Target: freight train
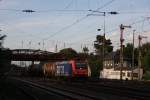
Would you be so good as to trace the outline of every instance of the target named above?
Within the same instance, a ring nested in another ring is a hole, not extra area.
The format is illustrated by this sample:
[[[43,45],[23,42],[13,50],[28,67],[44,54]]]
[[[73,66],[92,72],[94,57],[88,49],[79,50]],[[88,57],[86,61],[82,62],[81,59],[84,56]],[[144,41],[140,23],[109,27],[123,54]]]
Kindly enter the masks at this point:
[[[85,61],[81,61],[69,60],[69,61],[53,62],[42,62],[39,64],[33,65],[29,68],[32,70],[30,70],[32,74],[41,76],[54,78],[55,77],[62,77],[66,79],[75,78],[87,78],[88,76],[89,67],[87,63]]]

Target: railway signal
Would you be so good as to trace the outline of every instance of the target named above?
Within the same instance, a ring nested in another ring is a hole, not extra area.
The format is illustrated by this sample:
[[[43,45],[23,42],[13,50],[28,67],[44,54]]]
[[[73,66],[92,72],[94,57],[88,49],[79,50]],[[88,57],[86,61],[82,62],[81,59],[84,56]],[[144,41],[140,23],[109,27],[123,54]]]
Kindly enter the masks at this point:
[[[140,72],[140,68],[142,68],[141,64],[142,66],[141,61],[141,56],[142,58],[141,49],[141,42],[143,38],[147,38],[148,37],[144,36],[139,35],[138,37],[139,43],[139,51],[138,64],[138,72],[139,72],[138,76],[138,80],[142,79],[139,77],[141,77]]]
[[[122,24],[120,26],[120,33],[121,31],[120,38],[120,80],[122,80],[122,74],[123,60],[123,43],[124,41],[123,36],[123,32],[125,28],[131,28],[131,26],[126,26]]]

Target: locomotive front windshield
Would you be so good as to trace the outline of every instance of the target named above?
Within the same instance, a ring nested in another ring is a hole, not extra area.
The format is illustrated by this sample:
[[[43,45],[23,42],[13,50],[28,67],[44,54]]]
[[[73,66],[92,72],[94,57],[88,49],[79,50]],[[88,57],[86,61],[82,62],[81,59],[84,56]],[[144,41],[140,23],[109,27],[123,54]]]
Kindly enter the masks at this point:
[[[83,68],[87,68],[87,64],[85,63],[76,63],[76,68],[78,69]]]

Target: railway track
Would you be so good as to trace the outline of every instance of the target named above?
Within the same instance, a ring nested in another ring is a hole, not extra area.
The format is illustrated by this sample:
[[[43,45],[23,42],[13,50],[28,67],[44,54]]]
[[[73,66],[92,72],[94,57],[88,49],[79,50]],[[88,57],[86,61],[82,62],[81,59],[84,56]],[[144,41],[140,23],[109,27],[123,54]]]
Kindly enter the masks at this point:
[[[95,90],[86,86],[86,83],[84,87],[83,84],[79,86],[77,84],[75,85],[73,85],[71,81],[71,85],[69,81],[69,83],[66,83],[62,81],[59,81],[57,84],[57,81],[50,80],[49,82],[44,80],[43,81],[42,83],[40,79],[40,81],[38,80],[33,80],[29,79],[28,81],[32,81],[31,82],[39,84],[46,87],[50,87],[56,89],[58,89],[62,91],[67,91],[67,92],[79,95],[81,95],[87,98],[94,100],[117,100],[115,99],[124,100],[133,100],[133,98],[131,99],[124,96],[125,97],[114,95],[115,94],[106,93],[103,91],[96,91],[96,88]],[[82,100],[85,98],[80,99]]]
[[[29,93],[29,92],[25,90],[26,89],[21,86],[15,83],[14,84],[14,80],[13,82],[6,79],[2,79],[4,80],[1,80],[0,85],[0,100],[40,100],[35,97],[37,96],[33,96],[35,95]]]
[[[90,82],[83,82],[85,83],[79,82],[69,82],[58,81],[60,82],[54,81],[46,81],[42,80],[38,81],[39,80],[34,80],[34,81],[29,79],[25,80],[20,80],[19,78],[19,81],[26,83],[26,85],[31,87],[34,88],[39,88],[47,92],[51,92],[55,94],[59,95],[70,100],[89,100],[110,100],[103,97],[101,93],[106,94],[111,97],[115,96],[122,97],[122,98],[125,97],[124,99],[118,99],[121,100],[150,100],[150,96],[149,91],[142,90],[125,86],[118,86],[108,83],[110,84],[98,84]],[[115,98],[114,100],[116,100]],[[49,84],[50,83],[52,84]]]
[[[70,100],[65,98],[67,97],[61,96],[59,95],[50,91],[48,91],[42,88],[32,85],[28,83],[20,82],[22,83],[21,87],[19,87],[21,91],[25,94],[26,94],[27,97],[31,99],[27,99],[30,100],[44,100],[49,99],[56,100],[54,99],[59,100]]]
[[[115,83],[111,84],[105,84],[107,83],[103,84],[90,83],[92,82],[88,83],[86,83],[86,85],[84,84],[70,84],[75,87],[80,87],[87,89],[87,88],[91,90],[91,91],[104,92],[110,94],[121,96],[123,96],[137,100],[150,100],[150,90],[146,89],[146,90],[136,87],[138,88],[134,88],[133,86],[133,88],[130,86],[121,86],[117,85],[116,87]],[[85,87],[83,86],[84,85],[85,85]]]
[[[99,91],[100,90],[106,93],[112,94],[115,95],[122,96],[135,99],[136,100],[150,100],[150,96],[149,92],[143,91],[136,89],[124,87],[116,87],[104,85],[87,85],[87,87],[92,89],[94,91]]]
[[[120,97],[123,96],[123,97],[131,98],[131,100],[150,100],[150,94],[149,93],[150,93],[150,90],[146,89],[146,90],[143,89],[142,91],[141,87],[139,88],[137,87],[137,88],[134,87],[133,88],[130,86],[125,85],[125,86],[121,86],[121,85],[120,86],[119,85],[115,85],[115,83],[111,83],[111,84],[109,83],[109,84],[104,84],[102,83],[102,84],[96,84],[96,83],[92,83],[92,82],[79,83],[79,82],[77,82],[75,83],[74,81],[73,83],[70,84],[71,83],[67,84],[66,90],[69,86],[71,90],[74,90],[78,88],[78,91],[81,91],[79,89],[82,89],[82,90],[89,90],[89,91],[93,91],[93,92],[102,93],[102,92],[106,94],[117,95],[117,96],[120,96]],[[66,82],[62,82],[61,86],[62,85],[62,87],[65,87],[66,86]],[[47,84],[47,83],[38,83],[43,85],[48,85],[49,87],[50,85]],[[56,85],[51,85],[51,87],[55,87]],[[59,87],[60,85],[56,86]],[[62,84],[64,84],[63,86]],[[68,89],[69,90],[69,89]]]
[[[130,98],[137,100],[150,100],[150,90],[149,90],[150,88],[145,89],[146,87],[143,86],[144,89],[142,89],[141,86],[139,88],[137,84],[136,86],[138,87],[130,86],[130,85],[128,86],[127,84],[122,86],[122,84],[117,84],[112,82],[111,84],[109,83],[110,84],[105,83],[101,83],[89,82],[85,82],[84,84],[74,83],[70,84],[71,86],[76,87],[80,87],[86,89],[90,89],[92,91],[103,92],[109,94],[115,95],[122,96]]]
[[[25,86],[27,86],[33,88],[38,88],[45,92],[46,93],[51,93],[49,94],[54,93],[56,95],[61,96],[66,99],[71,100],[103,100],[100,96],[96,96],[84,93],[82,93],[78,91],[74,91],[62,88],[60,88],[52,86],[50,87],[51,86],[48,87],[40,84],[34,83],[33,82],[19,79],[14,79],[22,82],[23,82]]]
[[[17,88],[27,97],[31,100],[39,100],[36,96],[32,94],[27,91],[22,87],[15,87]]]

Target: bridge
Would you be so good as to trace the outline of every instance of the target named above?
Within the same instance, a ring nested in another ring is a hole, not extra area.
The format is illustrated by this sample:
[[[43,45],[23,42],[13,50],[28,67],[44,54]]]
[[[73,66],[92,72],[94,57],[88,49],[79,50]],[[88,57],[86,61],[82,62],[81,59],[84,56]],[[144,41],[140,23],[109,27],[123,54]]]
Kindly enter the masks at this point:
[[[65,60],[66,59],[62,54],[56,53],[45,51],[40,50],[28,49],[15,49],[11,50],[12,52],[11,60],[14,61],[42,61],[53,60],[51,61],[60,60]]]
[[[67,60],[67,59],[64,54],[56,53],[45,51],[40,50],[28,49],[12,49],[14,50],[10,50],[12,51],[11,60],[14,61],[58,61]],[[78,59],[78,58],[82,59],[80,58],[85,59],[82,57],[76,57],[73,59]]]

